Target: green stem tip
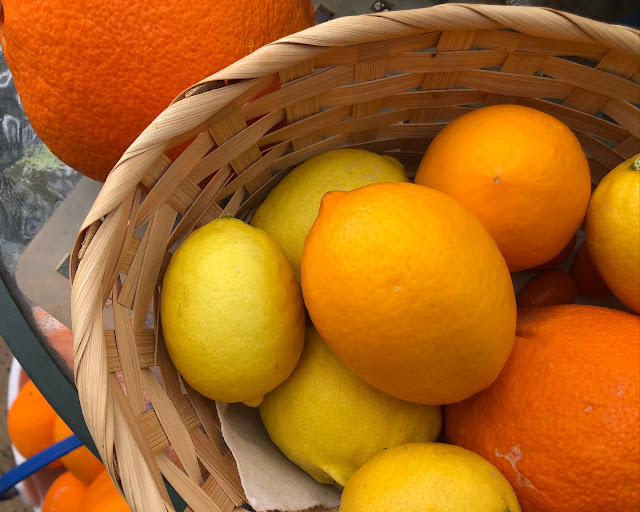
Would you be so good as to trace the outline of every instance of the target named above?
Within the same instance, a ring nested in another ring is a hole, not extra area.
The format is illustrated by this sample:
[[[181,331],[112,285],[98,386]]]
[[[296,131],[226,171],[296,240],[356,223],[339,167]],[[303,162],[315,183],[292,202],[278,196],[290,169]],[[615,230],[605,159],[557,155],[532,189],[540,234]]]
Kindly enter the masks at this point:
[[[630,168],[630,170],[634,170],[636,171],[640,170],[640,154],[635,160],[635,161],[631,163]]]

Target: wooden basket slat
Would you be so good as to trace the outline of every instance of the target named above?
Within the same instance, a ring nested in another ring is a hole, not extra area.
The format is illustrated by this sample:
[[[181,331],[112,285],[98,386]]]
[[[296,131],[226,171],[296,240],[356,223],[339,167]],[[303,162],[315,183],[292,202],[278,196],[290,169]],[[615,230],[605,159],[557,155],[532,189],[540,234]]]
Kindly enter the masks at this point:
[[[138,280],[133,307],[133,328],[144,328],[148,316],[150,307],[159,278],[163,261],[171,231],[178,213],[169,204],[164,204],[155,213],[147,228],[150,233],[148,241],[144,249],[143,266]]]
[[[137,355],[140,368],[146,368],[156,366],[154,331],[153,329],[139,329],[134,331],[134,335],[135,351]],[[107,356],[107,367],[109,373],[114,373],[122,370],[122,366],[120,362],[119,355],[115,340],[115,331],[111,330],[105,330],[104,334]]]
[[[640,153],[640,140],[636,137],[630,136],[615,147],[615,151],[620,155],[626,160],[639,153]]]
[[[270,113],[256,122],[236,136],[229,136],[223,142],[219,143],[217,148],[195,165],[191,171],[190,178],[193,182],[198,183],[214,172],[218,169],[234,160],[247,151],[255,144],[255,140],[260,138],[285,117],[282,108]],[[220,136],[222,141],[222,133]]]
[[[501,67],[511,53],[501,50],[452,51],[442,52],[441,49],[437,52],[429,53],[407,53],[391,58],[386,61],[387,72],[392,73],[437,73],[463,71],[468,71],[476,69]]]
[[[602,106],[602,112],[614,120],[632,136],[640,137],[640,109],[632,104],[616,99],[611,99]]]
[[[313,76],[313,84],[309,83],[304,79],[297,81],[289,86],[281,89],[270,94],[259,98],[252,102],[245,105],[240,109],[243,115],[247,120],[264,115],[280,108],[284,108],[298,102],[320,94],[325,91],[329,91],[338,85],[343,85],[354,81],[354,70],[353,66],[340,66],[315,73]]]
[[[563,81],[576,87],[580,87],[611,98],[616,98],[625,101],[636,102],[640,97],[640,86],[634,84],[630,81],[594,68],[590,68],[579,64],[553,57],[546,57],[541,64],[538,71],[544,74]]]
[[[534,75],[536,72],[542,60],[542,56],[519,53],[511,53],[506,60],[500,71],[504,73],[508,73],[526,75]],[[516,96],[512,96],[492,93],[488,93],[482,105],[487,106],[498,104],[515,103],[519,98]]]
[[[212,475],[218,474],[231,488],[238,496],[244,500],[246,499],[232,454],[229,452],[223,455],[213,446],[209,438],[199,430],[192,431],[192,439],[197,452],[198,452],[204,465],[209,469]]]
[[[590,135],[597,136],[617,143],[621,142],[628,137],[628,132],[623,127],[605,120],[559,104],[548,101],[535,98],[520,98],[518,103],[547,113],[557,118],[566,124],[572,129],[584,132]]]
[[[478,89],[490,93],[521,97],[535,97],[559,99],[565,99],[575,87],[572,85],[555,79],[537,76],[529,76],[512,73],[506,73],[483,70],[475,70],[461,73],[456,84],[460,86]]]
[[[574,56],[588,58],[598,61],[609,51],[608,47],[596,42],[585,42],[565,41],[557,39],[547,39],[516,32],[500,30],[487,31],[478,29],[474,36],[473,47],[501,50],[505,49],[542,56],[548,55],[553,56]]]
[[[167,435],[163,428],[156,411],[152,409],[136,417],[143,436],[150,449],[153,454],[157,454],[168,448],[171,444]],[[185,394],[171,400],[174,411],[177,412],[182,424],[189,431],[199,428],[201,424],[199,419],[188,396]]]
[[[141,366],[138,354],[134,331],[130,318],[129,309],[115,301],[113,304],[113,313],[115,328],[115,343],[117,350],[117,355],[118,359],[121,363],[122,372],[127,392],[127,398],[135,415],[139,415],[146,411],[146,407],[142,381],[140,372]],[[114,297],[116,292],[118,290],[114,290]]]
[[[222,510],[208,494],[182,471],[163,453],[156,455],[157,463],[163,474],[167,480],[194,512],[222,512]]]
[[[150,369],[142,369],[141,374],[142,380],[149,395],[158,419],[162,428],[166,434],[171,445],[174,449],[188,476],[197,484],[201,486],[204,482],[198,464],[194,445],[190,438],[188,429],[182,421],[182,419],[174,407],[172,401],[167,395],[152,373]]]
[[[174,247],[194,229],[226,213],[247,221],[253,210],[294,166],[329,149],[349,146],[394,156],[405,164],[409,177],[413,177],[426,147],[448,122],[483,104],[516,103],[546,111],[567,124],[576,134],[588,158],[594,185],[613,167],[640,150],[640,57],[640,31],[612,26],[548,9],[449,4],[427,9],[339,19],[287,37],[269,45],[185,90],[136,140],[114,168],[82,226],[71,257],[76,379],[87,424],[109,471],[136,511],[172,510],[161,476],[167,477],[193,510],[232,510],[246,500],[233,455],[220,445],[220,424],[213,404],[182,381],[169,357],[162,336],[159,313],[160,289]],[[102,313],[109,294],[113,299],[115,331],[104,331]],[[173,162],[164,152],[182,145],[182,152]],[[115,373],[121,372],[128,392],[124,393]],[[146,411],[145,392],[151,397],[153,409]],[[160,382],[150,371],[158,366]],[[179,462],[167,456],[172,447]]]
[[[214,201],[218,192],[219,192],[232,174],[231,168],[227,165],[218,171],[204,188],[187,210],[172,233],[168,243],[169,247],[173,246],[179,239],[192,230],[210,207],[215,204],[219,211],[218,216],[221,214],[222,210]]]

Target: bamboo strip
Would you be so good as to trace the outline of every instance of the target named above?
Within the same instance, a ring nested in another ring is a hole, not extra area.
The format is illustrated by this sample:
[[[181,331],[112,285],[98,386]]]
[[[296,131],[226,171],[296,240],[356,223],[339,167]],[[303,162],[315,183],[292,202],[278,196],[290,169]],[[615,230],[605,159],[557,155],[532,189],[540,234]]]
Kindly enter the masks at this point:
[[[424,80],[425,73],[412,73],[408,74],[398,75],[353,85],[346,85],[342,87],[337,87],[319,96],[320,108],[334,107],[338,107],[346,105],[351,105],[356,102],[366,102],[381,99],[390,95],[417,88],[421,85]]]
[[[243,500],[247,500],[239,477],[234,459],[230,451],[225,455],[220,454],[213,446],[207,437],[201,430],[193,430],[191,434],[194,445],[199,455],[201,461],[213,476],[218,475],[228,484],[235,494]]]
[[[144,368],[151,367],[156,365],[155,358],[155,352],[154,329],[134,329],[133,332],[137,355],[139,359],[140,368]],[[106,347],[107,359],[107,369],[110,374],[122,370],[117,348],[116,341],[115,331],[111,330],[105,330],[104,337]]]
[[[156,460],[163,474],[168,481],[194,512],[222,512],[219,506],[197,485],[186,475],[164,454],[157,454]]]
[[[124,379],[127,391],[127,398],[135,415],[139,415],[146,411],[142,382],[140,375],[140,361],[136,350],[137,346],[129,312],[130,311],[114,300],[113,309],[115,328],[115,342],[117,349]],[[114,291],[114,296],[116,296],[119,285]]]
[[[621,163],[624,159],[616,152],[597,140],[584,133],[577,131],[573,131],[581,144],[582,148],[586,155],[592,158],[605,167],[609,169],[612,169]]]
[[[173,208],[165,204],[155,213],[148,228],[150,232],[149,239],[144,251],[143,266],[138,283],[133,306],[133,328],[144,328],[152,298],[159,279],[162,264],[167,245],[177,214]]]
[[[482,70],[476,70],[460,73],[457,85],[509,96],[553,98],[564,99],[570,94],[574,87],[562,81],[549,78],[534,76],[527,76]]]
[[[464,71],[502,66],[510,54],[500,50],[480,50],[478,51],[454,51],[426,53],[408,53],[399,55],[387,60],[387,73],[436,73]]]
[[[208,209],[213,202],[217,194],[231,175],[233,170],[227,165],[221,169],[216,173],[198,196],[184,215],[172,233],[168,243],[168,247],[172,247],[180,238],[192,230],[192,229]]]
[[[161,452],[170,446],[169,440],[158,418],[156,411],[152,409],[139,416],[137,420],[144,438],[152,453],[157,454]],[[200,427],[201,425],[197,415],[187,395],[183,395],[180,397],[172,400],[173,407],[180,417],[182,422],[189,431]]]
[[[207,132],[203,132],[180,154],[176,160],[164,173],[151,190],[140,207],[136,220],[137,226],[149,220],[155,211],[172,196],[173,190],[180,186],[181,182],[186,178],[193,167],[199,161],[214,147],[214,143],[211,137]]]
[[[563,81],[576,87],[580,87],[609,97],[632,102],[640,102],[640,86],[624,79],[608,73],[555,57],[547,57],[543,59],[538,71],[544,74]]]
[[[236,507],[236,505],[227,495],[218,483],[215,478],[210,475],[209,476],[202,487],[202,489],[215,503],[223,512],[233,512]],[[188,507],[184,512],[192,512],[192,508]]]
[[[172,402],[149,369],[143,369],[141,372],[142,380],[149,395],[158,419],[170,443],[174,449],[187,474],[195,482],[200,486],[204,483],[197,461],[195,450],[187,429],[178,413],[174,407]]]

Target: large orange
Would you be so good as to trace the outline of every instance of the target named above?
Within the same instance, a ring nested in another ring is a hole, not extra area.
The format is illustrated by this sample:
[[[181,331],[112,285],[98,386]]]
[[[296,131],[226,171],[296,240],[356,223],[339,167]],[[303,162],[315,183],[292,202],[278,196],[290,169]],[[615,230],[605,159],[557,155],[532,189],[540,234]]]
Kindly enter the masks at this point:
[[[318,216],[305,242],[301,268],[303,294],[311,319],[323,339],[344,363],[369,384],[397,398],[424,404],[443,404],[461,400],[489,386],[498,375],[512,347],[515,329],[516,308],[513,287],[506,265],[495,243],[477,220],[455,200],[437,191],[408,183],[383,183],[365,186],[350,192],[330,192],[324,195]]]
[[[117,490],[106,470],[97,476],[85,493],[82,501],[80,510],[83,512],[132,512],[127,503]]]
[[[56,156],[79,172],[103,181],[120,156],[146,126],[185,88],[230,64],[263,45],[313,24],[313,10],[310,0],[166,0],[154,2],[143,0],[2,0],[1,35],[2,48],[26,113],[37,134]]]
[[[564,305],[519,310],[516,342],[508,361],[496,382],[488,389],[463,402],[445,408],[446,435],[449,441],[474,451],[494,464],[507,478],[515,490],[524,512],[572,512],[637,511],[640,507],[638,476],[640,472],[639,376],[640,318],[631,314],[594,306]]]
[[[103,464],[95,457],[87,447],[83,446],[72,451],[60,459],[63,465],[77,478],[88,485],[105,469]],[[59,416],[55,418],[54,426],[54,442],[60,441],[73,434],[72,430],[68,427],[64,421]]]
[[[566,125],[545,113],[526,107],[515,105],[496,105],[475,110],[452,121],[436,137],[428,148],[418,170],[415,182],[441,191],[457,199],[477,217],[493,237],[501,251],[511,271],[527,269],[547,262],[563,249],[580,226],[586,212],[591,189],[589,167],[578,140]]]
[[[12,442],[18,451],[23,457],[28,458],[53,445],[53,434],[54,422],[57,414],[30,379],[22,388],[8,411],[7,419],[9,436]],[[58,467],[62,465],[58,460],[52,463],[47,467]]]
[[[47,491],[42,507],[42,512],[84,512],[81,505],[85,493],[87,489],[87,485],[78,479],[70,472],[65,472],[58,477],[51,485]]]

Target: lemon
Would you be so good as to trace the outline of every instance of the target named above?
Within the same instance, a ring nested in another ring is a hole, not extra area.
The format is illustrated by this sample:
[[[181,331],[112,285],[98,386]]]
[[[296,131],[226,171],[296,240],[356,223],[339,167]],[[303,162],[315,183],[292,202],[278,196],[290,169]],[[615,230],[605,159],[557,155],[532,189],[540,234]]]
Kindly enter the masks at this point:
[[[297,367],[286,381],[266,396],[260,407],[260,413],[267,431],[273,441],[287,457],[321,483],[336,483],[343,487],[353,473],[371,457],[384,448],[408,442],[431,441],[437,437],[442,425],[441,409],[436,406],[427,406],[406,402],[384,394],[360,379],[339,360],[321,339],[315,328],[311,327],[307,331],[304,350]]]
[[[339,149],[326,152],[310,159],[297,167],[274,188],[256,211],[251,221],[251,225],[263,229],[278,242],[293,265],[297,279],[300,281],[300,266],[304,242],[318,214],[322,197],[326,193],[333,190],[348,191],[376,182],[408,182],[403,165],[393,157],[379,155],[368,151],[356,149]]]
[[[514,491],[504,476],[491,464],[477,454],[457,446],[435,443],[417,443],[397,447],[380,452],[359,469],[349,481],[344,490],[341,501],[339,512],[406,512],[410,511],[449,512],[517,512],[521,510]]]
[[[222,218],[213,221],[192,233],[175,251],[164,278],[161,301],[161,322],[169,355],[177,369],[193,388],[210,399],[226,402],[243,402],[256,407],[264,395],[286,379],[295,367],[303,348],[305,329],[304,308],[300,288],[295,279],[291,265],[277,243],[261,230],[232,218]]]
[[[636,314],[640,313],[640,155],[636,155],[609,172],[601,181],[592,195],[587,211],[585,227],[585,235],[591,257],[595,266],[609,288],[623,304]]]

